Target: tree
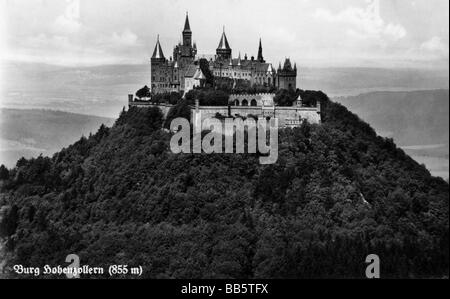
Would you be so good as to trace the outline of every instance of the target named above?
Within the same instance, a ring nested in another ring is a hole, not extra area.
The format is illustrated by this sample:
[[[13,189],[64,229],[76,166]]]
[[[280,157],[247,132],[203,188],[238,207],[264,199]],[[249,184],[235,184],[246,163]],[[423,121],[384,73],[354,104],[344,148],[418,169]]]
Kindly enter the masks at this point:
[[[144,87],[140,89],[136,92],[136,96],[140,99],[144,97],[149,97],[151,96],[149,87],[146,84]]]
[[[189,122],[191,119],[191,108],[188,104],[188,101],[186,99],[181,101],[176,105],[170,109],[167,115],[164,126],[165,128],[169,129],[171,121],[176,118],[184,118],[188,120]]]
[[[210,70],[209,65],[209,63],[207,59],[202,58],[201,60],[200,58],[199,65],[201,70],[205,76],[206,78],[206,86],[208,87],[212,87],[214,83],[214,77]]]
[[[274,98],[274,101],[277,106],[292,106],[294,102],[298,97],[298,95],[295,90],[290,89],[288,90],[284,89],[280,89],[276,94]]]
[[[0,180],[5,180],[9,179],[9,170],[5,167],[6,166],[2,164],[0,167]]]

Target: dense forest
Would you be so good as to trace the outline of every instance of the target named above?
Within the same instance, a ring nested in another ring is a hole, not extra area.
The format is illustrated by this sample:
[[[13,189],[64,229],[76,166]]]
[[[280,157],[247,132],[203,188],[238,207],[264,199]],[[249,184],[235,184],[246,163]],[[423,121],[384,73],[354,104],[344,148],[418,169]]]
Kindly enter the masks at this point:
[[[260,165],[255,154],[172,154],[169,148],[170,133],[161,129],[164,120],[158,108],[131,109],[122,112],[112,129],[102,126],[96,134],[80,140],[51,157],[19,160],[13,169],[1,168],[0,231],[8,257],[7,265],[19,264],[38,266],[64,264],[66,254],[77,253],[83,264],[106,267],[111,264],[142,265],[144,278],[365,278],[366,255],[374,253],[380,256],[382,278],[448,277],[449,265],[449,184],[440,178],[432,177],[423,165],[419,165],[388,139],[377,136],[373,129],[341,105],[330,101],[321,92],[305,92],[302,97],[322,102],[322,125],[304,124],[299,128],[279,130],[279,158],[275,165]],[[186,113],[186,102],[170,114]],[[279,98],[288,103],[289,95]]]

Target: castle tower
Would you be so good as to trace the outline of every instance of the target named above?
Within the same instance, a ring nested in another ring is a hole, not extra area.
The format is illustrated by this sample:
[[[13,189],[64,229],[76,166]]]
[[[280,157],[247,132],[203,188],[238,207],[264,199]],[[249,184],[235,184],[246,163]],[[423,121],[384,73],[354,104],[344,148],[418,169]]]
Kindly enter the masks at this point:
[[[157,63],[164,63],[166,60],[163,53],[162,48],[160,44],[159,37],[159,35],[158,34],[157,41],[157,42],[154,49],[153,54],[151,58],[151,62],[152,64]]]
[[[226,60],[231,59],[232,54],[232,50],[229,45],[225,32],[225,30],[223,30],[223,34],[222,34],[220,42],[218,48],[216,49],[216,53],[219,58]]]
[[[172,81],[166,76],[169,76],[169,63],[165,57],[159,40],[159,34],[157,40],[151,59],[151,89],[152,93],[157,93],[164,92],[167,87],[167,82]]]
[[[182,33],[183,39],[183,46],[191,47],[192,45],[192,32],[190,28],[189,18],[188,17],[188,13],[186,13],[186,17],[185,22],[184,29]]]
[[[258,55],[257,60],[262,63],[265,63],[265,61],[263,57],[263,53],[262,46],[261,38],[260,37],[259,44]]]
[[[293,69],[291,62],[289,58],[286,58],[282,69],[280,64],[277,74],[277,85],[279,89],[296,89],[297,68],[295,63],[294,67]]]

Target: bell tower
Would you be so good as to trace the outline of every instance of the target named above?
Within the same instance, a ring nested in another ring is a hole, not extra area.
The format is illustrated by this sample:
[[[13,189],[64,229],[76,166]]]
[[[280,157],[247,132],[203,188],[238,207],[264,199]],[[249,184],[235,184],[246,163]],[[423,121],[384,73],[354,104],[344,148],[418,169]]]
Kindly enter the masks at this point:
[[[188,17],[188,13],[186,13],[186,17],[185,22],[184,29],[182,33],[183,37],[183,46],[192,47],[192,32],[190,28],[189,18]]]

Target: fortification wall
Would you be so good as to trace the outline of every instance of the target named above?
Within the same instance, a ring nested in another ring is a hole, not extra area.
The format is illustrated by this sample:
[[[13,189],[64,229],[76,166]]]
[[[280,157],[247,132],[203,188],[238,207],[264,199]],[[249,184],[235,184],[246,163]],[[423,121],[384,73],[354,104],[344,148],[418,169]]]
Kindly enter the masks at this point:
[[[317,107],[301,107],[297,106],[289,107],[259,106],[261,107],[253,106],[200,106],[196,107],[191,105],[191,109],[198,109],[201,113],[202,121],[207,118],[212,118],[219,114],[225,117],[228,117],[230,111],[231,116],[237,116],[248,117],[251,115],[258,117],[274,117],[278,118],[280,127],[295,127],[300,126],[303,121],[306,120],[312,124],[321,124],[320,105]],[[166,118],[170,110],[174,105],[162,103],[158,104],[154,104],[150,102],[142,101],[130,101],[128,106],[143,107],[156,107],[160,108],[165,118]]]
[[[303,108],[283,107],[275,107],[275,117],[279,119],[279,126],[284,127],[292,127],[299,126],[305,120],[312,124],[319,124],[321,121],[320,111],[316,108],[307,108],[301,107]]]
[[[164,116],[164,118],[166,118],[170,110],[174,105],[163,103],[156,104],[148,101],[129,101],[129,106],[140,107],[144,108],[157,107],[161,110]]]
[[[234,116],[238,115],[246,117],[249,115],[253,115],[258,116],[262,115],[262,111],[261,107],[243,107],[231,106],[231,115]]]
[[[224,106],[219,107],[209,106],[200,106],[198,110],[201,112],[202,117],[202,121],[207,118],[211,118],[216,116],[217,112],[218,113],[224,116],[228,116],[228,107]]]

